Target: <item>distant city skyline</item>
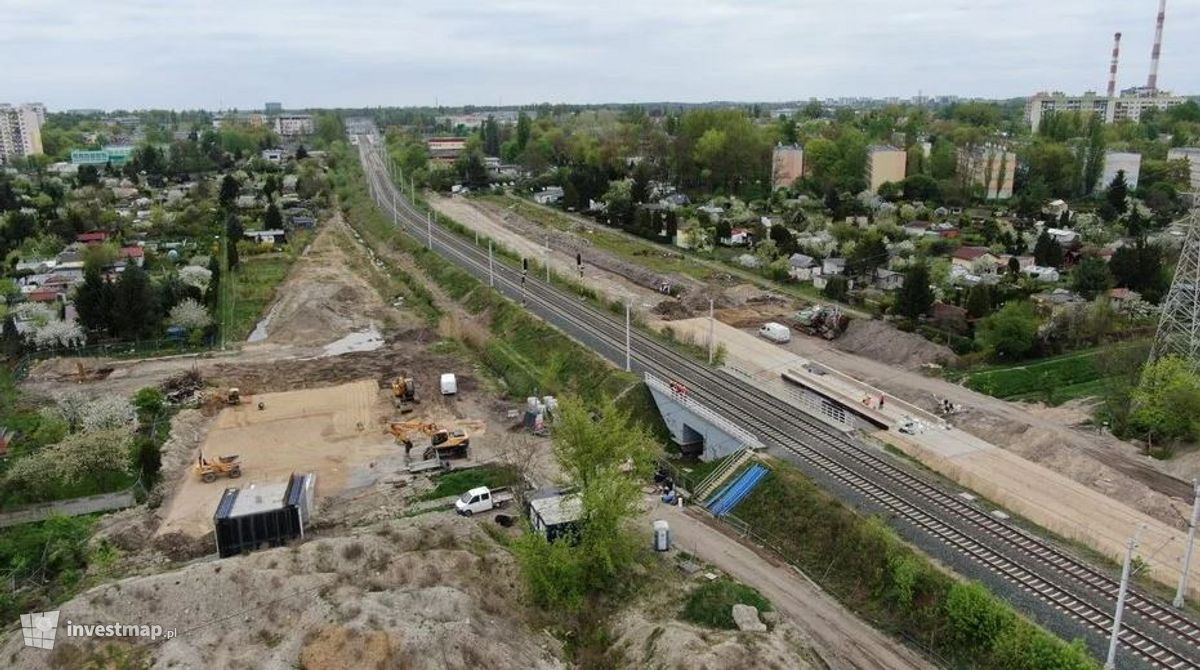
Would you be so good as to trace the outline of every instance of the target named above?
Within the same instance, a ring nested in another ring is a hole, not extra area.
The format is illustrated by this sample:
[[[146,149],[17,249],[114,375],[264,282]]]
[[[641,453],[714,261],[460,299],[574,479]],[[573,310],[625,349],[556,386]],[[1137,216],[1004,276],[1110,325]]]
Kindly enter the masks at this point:
[[[0,0],[7,30],[0,34],[0,97],[11,102],[40,101],[53,111],[75,108],[261,109],[266,101],[281,101],[285,108],[631,102],[782,101],[832,97],[911,98],[918,94],[997,98],[1024,97],[1043,90],[1104,92],[1113,32],[1123,32],[1119,89],[1146,83],[1158,0],[1112,3],[1101,11],[1089,0],[998,1],[927,0],[909,5],[873,0],[612,1],[602,5],[534,0],[412,2],[276,0],[153,3],[141,0],[82,3],[59,0]],[[1200,94],[1200,3],[1169,0],[1159,86],[1179,94]]]

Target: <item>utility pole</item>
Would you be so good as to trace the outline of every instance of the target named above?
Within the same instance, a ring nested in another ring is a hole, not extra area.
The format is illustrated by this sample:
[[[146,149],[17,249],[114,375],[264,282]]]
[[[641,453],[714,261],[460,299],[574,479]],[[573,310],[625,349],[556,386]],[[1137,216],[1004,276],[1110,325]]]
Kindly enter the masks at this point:
[[[1200,480],[1193,479],[1194,495],[1193,509],[1190,521],[1180,578],[1173,604],[1176,608],[1184,607],[1185,595],[1189,573],[1198,521],[1200,521]]]
[[[493,248],[493,244],[491,238],[488,241],[488,259],[489,281],[489,286],[494,288],[494,271]]]
[[[429,250],[432,250],[432,221],[433,219],[431,210],[427,215],[427,246]]]
[[[392,204],[393,222],[394,226],[398,224],[398,218],[397,197],[394,189],[392,192]]]
[[[545,265],[546,263],[546,282],[548,286],[550,283],[550,239],[548,234],[546,240]]]
[[[625,372],[631,372],[631,303],[628,297],[626,301],[625,320]]]
[[[1138,544],[1140,534],[1144,526],[1140,524],[1128,543],[1122,571],[1122,574],[1106,662],[1104,666],[1105,670],[1115,670],[1115,663],[1123,612],[1129,585],[1131,568],[1134,556],[1134,552]]]
[[[713,364],[715,352],[715,344],[714,309],[714,300],[710,298],[709,321],[708,352],[708,363],[710,366]]]

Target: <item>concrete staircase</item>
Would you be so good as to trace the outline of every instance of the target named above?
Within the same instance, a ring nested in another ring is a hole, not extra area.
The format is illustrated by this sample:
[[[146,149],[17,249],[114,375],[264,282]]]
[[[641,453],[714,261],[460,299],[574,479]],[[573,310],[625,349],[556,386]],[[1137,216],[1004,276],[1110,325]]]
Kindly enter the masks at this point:
[[[692,491],[693,500],[702,503],[748,462],[754,458],[754,452],[748,448],[744,448],[727,457],[723,463],[696,486],[696,490]]]

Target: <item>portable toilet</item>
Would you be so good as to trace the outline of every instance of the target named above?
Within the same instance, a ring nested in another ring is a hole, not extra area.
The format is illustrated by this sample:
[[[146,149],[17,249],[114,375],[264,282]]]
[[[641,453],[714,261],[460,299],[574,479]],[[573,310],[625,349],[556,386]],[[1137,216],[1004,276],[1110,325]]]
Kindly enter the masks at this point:
[[[660,552],[670,551],[671,545],[670,531],[668,522],[660,519],[653,522],[653,546],[655,551]]]

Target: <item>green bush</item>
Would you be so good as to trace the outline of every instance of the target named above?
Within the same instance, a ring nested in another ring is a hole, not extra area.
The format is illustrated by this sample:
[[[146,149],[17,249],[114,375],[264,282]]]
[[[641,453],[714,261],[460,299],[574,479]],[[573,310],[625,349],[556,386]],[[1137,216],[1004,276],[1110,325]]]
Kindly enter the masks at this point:
[[[756,590],[727,578],[721,578],[700,585],[693,590],[686,601],[681,617],[690,622],[714,628],[733,630],[737,627],[732,615],[732,607],[736,604],[752,605],[762,612],[772,610],[771,603]]]
[[[962,666],[983,670],[1096,668],[1078,643],[1069,645],[1017,615],[1009,605],[978,584],[960,582],[936,567],[930,560],[908,548],[883,522],[874,517],[864,518],[817,487],[793,467],[780,462],[739,507],[736,516],[800,568],[814,575],[822,575],[822,586],[881,627],[924,642],[931,651]]]

